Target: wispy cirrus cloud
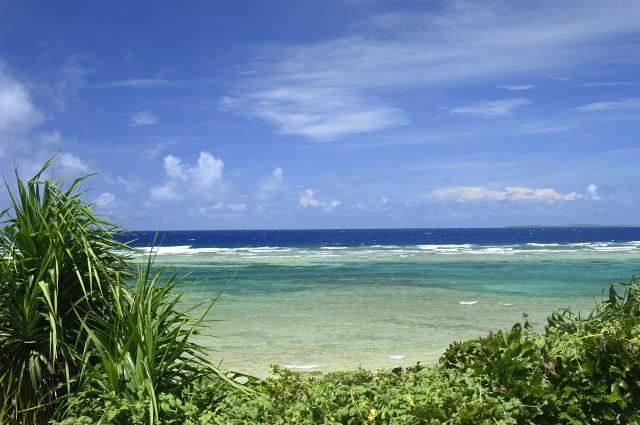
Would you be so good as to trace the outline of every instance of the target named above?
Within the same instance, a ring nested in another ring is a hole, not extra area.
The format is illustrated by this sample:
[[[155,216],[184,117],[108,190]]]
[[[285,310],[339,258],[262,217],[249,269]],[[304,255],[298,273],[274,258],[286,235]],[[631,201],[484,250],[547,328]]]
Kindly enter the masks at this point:
[[[591,183],[586,189],[584,193],[571,192],[567,193],[563,193],[553,188],[533,188],[522,186],[509,186],[503,189],[495,189],[479,186],[471,186],[449,187],[434,190],[430,193],[430,197],[438,200],[462,202],[483,201],[545,201],[549,202],[560,201],[595,200],[600,200],[597,186]]]
[[[303,89],[292,87],[279,87],[239,96],[227,96],[222,99],[221,105],[226,108],[238,111],[251,117],[262,119],[276,126],[281,133],[303,136],[314,140],[325,141],[333,140],[347,135],[381,130],[406,124],[409,120],[402,110],[385,105],[374,99],[369,99],[349,90],[326,87],[310,87]]]
[[[548,123],[540,121],[536,121],[534,122],[528,122],[521,125],[518,129],[519,133],[531,135],[544,134],[560,133],[570,131],[575,129],[577,127],[570,125]]]
[[[591,103],[574,108],[573,110],[579,112],[591,112],[608,111],[619,110],[636,109],[640,108],[640,98],[628,98],[620,100],[597,102]]]
[[[116,202],[116,197],[113,193],[109,192],[102,192],[97,197],[96,196],[92,202],[95,206],[104,208],[108,207],[112,205]]]
[[[603,81],[599,82],[589,82],[584,84],[585,87],[605,87],[626,86],[630,86],[639,85],[640,83],[639,81]]]
[[[239,75],[235,91],[222,99],[221,105],[240,114],[267,122],[283,133],[319,140],[339,139],[354,134],[378,131],[411,123],[410,115],[388,94],[393,90],[427,90],[431,88],[504,78],[516,79],[520,75],[535,73],[565,73],[593,62],[604,63],[610,60],[627,59],[635,54],[635,45],[624,37],[639,33],[640,3],[629,0],[617,0],[606,4],[593,0],[566,0],[562,8],[553,2],[539,2],[534,7],[522,8],[512,3],[488,0],[481,2],[452,2],[427,13],[413,11],[374,16],[354,26],[357,33],[316,43],[290,46],[269,46],[269,50],[257,52],[260,60],[251,64],[251,73]],[[616,49],[603,49],[600,40],[617,40]],[[529,89],[528,84],[503,88],[519,90]],[[496,116],[504,116],[499,104]]]
[[[525,98],[512,98],[508,99],[491,101],[483,101],[471,104],[451,108],[447,108],[451,114],[457,114],[485,118],[499,118],[511,116],[516,108],[528,105],[532,102]]]
[[[129,79],[110,82],[104,84],[104,86],[109,87],[132,88],[138,88],[142,89],[163,87],[171,85],[178,83],[175,81],[159,78],[143,78],[141,79]]]
[[[148,126],[156,124],[159,122],[159,118],[155,114],[147,110],[135,112],[131,114],[130,119],[129,125],[134,127],[141,126]]]
[[[497,85],[496,87],[500,89],[503,89],[513,91],[524,91],[534,89],[536,86],[532,84],[524,84],[520,85]]]

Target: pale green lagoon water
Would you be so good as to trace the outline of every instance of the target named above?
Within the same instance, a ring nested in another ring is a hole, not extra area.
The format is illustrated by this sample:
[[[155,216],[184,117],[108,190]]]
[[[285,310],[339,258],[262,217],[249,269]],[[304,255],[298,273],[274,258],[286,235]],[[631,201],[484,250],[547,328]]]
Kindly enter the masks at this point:
[[[224,291],[208,318],[220,321],[211,323],[210,336],[200,339],[216,352],[214,356],[224,368],[263,376],[269,373],[271,363],[307,371],[326,371],[364,367],[372,369],[434,363],[452,341],[485,335],[488,331],[511,327],[526,312],[535,329],[542,331],[548,314],[554,309],[567,307],[588,312],[611,282],[627,282],[632,274],[640,272],[640,246],[629,249],[584,249],[578,244],[558,246],[514,246],[508,247],[436,246],[332,248],[231,248],[189,250],[178,247],[161,249],[158,264],[175,266],[181,272],[188,272],[193,283],[185,286],[188,302],[202,301]]]

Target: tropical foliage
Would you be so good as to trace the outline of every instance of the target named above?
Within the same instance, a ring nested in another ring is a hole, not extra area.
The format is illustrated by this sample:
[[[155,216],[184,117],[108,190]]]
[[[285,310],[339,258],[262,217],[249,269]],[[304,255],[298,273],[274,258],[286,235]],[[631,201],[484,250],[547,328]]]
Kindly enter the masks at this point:
[[[612,287],[609,297],[598,304],[591,315],[583,318],[566,310],[553,313],[543,333],[535,332],[527,323],[481,338],[452,344],[435,367],[416,366],[404,369],[384,370],[374,373],[366,370],[332,373],[322,376],[311,376],[275,367],[273,376],[265,380],[252,379],[246,384],[256,392],[248,394],[217,381],[204,380],[188,392],[159,394],[158,417],[161,424],[467,424],[640,424],[640,287],[635,279],[628,284]],[[92,423],[107,412],[122,423],[144,424],[145,419],[127,406],[126,402],[111,393],[92,398],[92,403],[78,404],[64,424]],[[138,412],[149,407],[149,400],[138,404]]]
[[[4,222],[0,232],[0,423],[44,423],[53,418],[64,416],[72,407],[79,392],[88,396],[108,394],[125,399],[132,405],[141,400],[150,404],[146,418],[157,420],[157,392],[166,391],[178,394],[204,377],[212,378],[220,375],[210,363],[204,348],[194,343],[192,336],[200,331],[201,319],[195,319],[177,307],[181,297],[172,295],[179,279],[162,271],[152,271],[152,260],[136,269],[130,265],[130,247],[115,240],[121,229],[95,215],[91,205],[84,202],[78,187],[83,179],[74,180],[67,188],[60,182],[44,178],[54,162],[49,160],[36,175],[25,183],[16,172],[15,189],[8,189],[10,207],[0,215]]]
[[[435,366],[377,371],[360,370],[316,376],[299,374],[276,366],[267,380],[244,376],[245,386],[234,382],[241,375],[223,374],[210,363],[208,352],[193,339],[203,329],[203,319],[214,302],[185,309],[178,292],[181,279],[168,271],[154,268],[152,254],[144,264],[134,265],[128,246],[115,241],[121,229],[97,217],[78,191],[79,179],[67,187],[44,177],[51,165],[50,161],[27,183],[17,177],[0,233],[0,424],[288,424],[640,424],[640,287],[635,277],[630,283],[612,286],[607,297],[585,318],[566,309],[552,313],[544,330],[533,330],[528,322],[478,339],[453,343]]]

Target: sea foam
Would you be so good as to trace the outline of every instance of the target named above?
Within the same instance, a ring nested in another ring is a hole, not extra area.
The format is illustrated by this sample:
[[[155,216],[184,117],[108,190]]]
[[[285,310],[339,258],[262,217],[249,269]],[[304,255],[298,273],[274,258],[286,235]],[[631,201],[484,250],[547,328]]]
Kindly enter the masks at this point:
[[[284,367],[288,369],[299,370],[307,370],[316,368],[319,366],[316,364],[290,364],[288,365],[284,365]]]
[[[401,360],[405,358],[406,356],[402,354],[394,354],[387,356],[391,359],[396,360]]]

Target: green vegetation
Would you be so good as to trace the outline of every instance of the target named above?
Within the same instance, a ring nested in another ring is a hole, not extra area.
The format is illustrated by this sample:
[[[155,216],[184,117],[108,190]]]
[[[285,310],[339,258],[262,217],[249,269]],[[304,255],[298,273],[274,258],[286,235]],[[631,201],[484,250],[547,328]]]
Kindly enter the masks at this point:
[[[61,184],[42,178],[50,163],[26,184],[19,179],[4,218],[0,272],[0,423],[19,424],[286,424],[640,424],[640,288],[638,281],[612,286],[608,295],[586,318],[565,310],[552,313],[543,332],[537,332],[526,322],[483,338],[452,344],[434,367],[414,367],[374,372],[363,370],[309,376],[275,367],[273,377],[263,380],[249,377],[247,384],[239,385],[211,365],[206,349],[193,342],[211,303],[197,316],[194,309],[182,311],[177,290],[181,280],[167,271],[152,271],[152,257],[144,266],[132,267],[127,246],[113,240],[120,229],[96,217],[76,191],[78,180],[64,190]]]
[[[115,398],[130,411],[120,416],[144,417],[148,424],[158,420],[158,394],[165,391],[181,397],[201,380],[231,382],[213,367],[204,348],[194,343],[192,337],[200,332],[202,317],[194,319],[176,307],[181,298],[172,294],[180,279],[161,271],[151,272],[151,258],[145,266],[134,269],[129,263],[130,247],[115,241],[119,228],[95,216],[90,205],[83,202],[77,188],[82,179],[76,180],[65,189],[62,183],[43,178],[53,162],[49,162],[27,183],[16,176],[16,189],[9,190],[10,208],[0,214],[4,221],[0,233],[0,398],[0,423],[36,424],[67,416],[80,404],[86,407],[92,399]],[[139,404],[145,404],[145,412],[139,412]]]

